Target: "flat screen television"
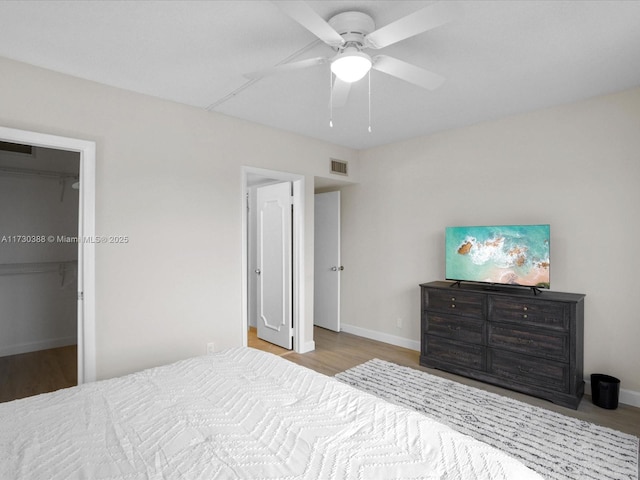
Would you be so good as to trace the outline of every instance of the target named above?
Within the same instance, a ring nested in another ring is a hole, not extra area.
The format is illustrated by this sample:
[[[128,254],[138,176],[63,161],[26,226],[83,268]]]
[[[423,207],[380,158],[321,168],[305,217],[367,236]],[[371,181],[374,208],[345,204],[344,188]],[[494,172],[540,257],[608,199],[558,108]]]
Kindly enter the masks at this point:
[[[447,227],[445,231],[445,257],[446,279],[458,282],[465,281],[501,285],[522,286],[536,288],[550,288],[550,225],[541,225],[461,226]]]

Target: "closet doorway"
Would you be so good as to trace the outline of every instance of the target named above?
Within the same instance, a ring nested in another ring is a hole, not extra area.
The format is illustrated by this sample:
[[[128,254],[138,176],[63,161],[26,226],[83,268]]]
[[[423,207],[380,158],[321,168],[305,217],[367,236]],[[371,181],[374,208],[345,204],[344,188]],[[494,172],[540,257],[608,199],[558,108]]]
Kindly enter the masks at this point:
[[[291,232],[285,235],[289,237],[291,257],[291,280],[285,282],[289,289],[286,295],[286,303],[291,312],[286,314],[289,321],[282,324],[292,337],[285,348],[301,353],[310,350],[304,342],[304,271],[303,266],[304,224],[304,177],[299,175],[250,167],[243,167],[243,214],[242,218],[243,228],[243,314],[245,331],[243,344],[263,345],[267,342],[253,343],[253,336],[260,336],[259,323],[263,313],[258,297],[262,296],[261,300],[272,302],[280,309],[281,299],[265,298],[274,296],[273,290],[260,288],[261,275],[265,265],[259,265],[257,230],[259,230],[257,192],[262,187],[287,184],[291,190]],[[270,342],[274,339],[265,338]]]
[[[7,401],[95,380],[95,351],[94,264],[95,144],[91,142],[0,127],[0,331],[0,401]]]
[[[79,153],[8,142],[0,142],[0,332],[0,370],[2,377],[0,401],[6,401],[77,385],[77,246],[79,202]]]

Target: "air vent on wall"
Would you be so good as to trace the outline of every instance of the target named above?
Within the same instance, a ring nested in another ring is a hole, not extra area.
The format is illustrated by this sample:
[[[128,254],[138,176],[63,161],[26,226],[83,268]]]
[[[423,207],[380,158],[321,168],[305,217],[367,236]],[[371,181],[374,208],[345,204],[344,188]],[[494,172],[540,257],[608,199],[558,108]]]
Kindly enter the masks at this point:
[[[331,159],[331,167],[330,172],[336,174],[344,175],[347,176],[348,174],[348,164],[346,161],[342,161],[334,159]]]

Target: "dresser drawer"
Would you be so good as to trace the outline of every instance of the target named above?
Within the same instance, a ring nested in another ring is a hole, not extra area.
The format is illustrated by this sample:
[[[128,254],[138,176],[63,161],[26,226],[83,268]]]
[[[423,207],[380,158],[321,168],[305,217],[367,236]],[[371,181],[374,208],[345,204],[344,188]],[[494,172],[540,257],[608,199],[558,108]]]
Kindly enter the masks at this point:
[[[484,322],[480,319],[468,317],[456,317],[435,313],[427,313],[427,333],[450,339],[476,344],[484,344],[484,339],[483,330]]]
[[[559,391],[563,392],[568,391],[569,383],[569,365],[567,364],[495,349],[488,350],[488,372],[503,379],[508,379],[521,384],[530,385],[534,385],[549,390]]]
[[[533,300],[510,298],[496,297],[489,298],[489,321],[509,322],[541,326],[551,329],[562,330],[567,330],[569,327],[569,305],[557,302],[547,302],[539,300]]]
[[[469,368],[475,370],[485,370],[485,348],[481,346],[450,341],[442,338],[429,335],[423,335],[423,355],[427,357],[436,364],[452,365]]]
[[[446,290],[426,289],[423,290],[423,304],[427,309],[442,312],[447,312],[458,315],[475,317],[479,318],[484,317],[485,295],[477,294],[472,294],[465,292],[459,292],[452,288],[450,291]]]
[[[564,333],[547,330],[529,330],[506,324],[490,323],[488,329],[488,346],[493,347],[501,348],[513,351],[563,361],[568,361],[570,352],[568,336]]]

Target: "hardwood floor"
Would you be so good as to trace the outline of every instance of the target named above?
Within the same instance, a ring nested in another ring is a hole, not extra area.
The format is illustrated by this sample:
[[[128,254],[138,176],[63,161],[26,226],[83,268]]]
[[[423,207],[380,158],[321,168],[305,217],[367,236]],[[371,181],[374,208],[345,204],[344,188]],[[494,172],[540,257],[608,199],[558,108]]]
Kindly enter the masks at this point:
[[[338,333],[316,327],[314,328],[315,351],[304,354],[290,353],[283,358],[330,376],[375,358],[377,358],[423,371],[468,385],[510,397],[536,406],[635,435],[640,437],[640,408],[620,404],[616,410],[609,410],[594,406],[589,395],[584,396],[577,410],[561,407],[547,401],[437,370],[419,366],[419,352],[364,338],[342,332]]]
[[[54,391],[59,389],[77,385],[77,346],[69,346],[9,356],[0,357],[0,402],[5,402],[38,394]]]
[[[255,327],[250,327],[249,330],[247,340],[248,338],[248,346],[257,349],[271,353],[280,356],[284,356],[293,353],[293,351],[286,349],[263,340],[257,337],[257,332]]]
[[[534,405],[604,426],[640,436],[640,408],[622,404],[615,410],[608,410],[593,405],[590,396],[585,395],[577,411],[562,407],[547,401],[437,370],[419,366],[419,352],[341,332],[339,333],[316,327],[314,330],[315,350],[304,355],[272,345],[257,338],[254,330],[249,333],[249,346],[280,355],[288,360],[327,375],[331,376],[372,359],[377,358],[424,371],[468,385],[510,397]],[[5,357],[0,357],[0,402],[8,401],[72,386],[77,384],[77,347],[72,346]]]

